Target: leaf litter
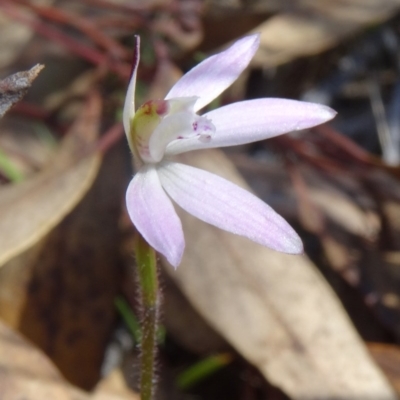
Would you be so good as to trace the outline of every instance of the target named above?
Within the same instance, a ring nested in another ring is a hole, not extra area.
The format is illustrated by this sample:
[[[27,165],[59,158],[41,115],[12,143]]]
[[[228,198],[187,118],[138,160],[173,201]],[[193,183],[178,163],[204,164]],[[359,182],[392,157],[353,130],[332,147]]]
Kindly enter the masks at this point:
[[[230,156],[256,191],[296,224],[305,235],[308,252],[314,262],[306,258],[289,258],[254,247],[231,236],[216,233],[209,227],[184,218],[193,243],[190,255],[177,273],[170,275],[209,330],[203,329],[202,344],[196,346],[190,337],[200,324],[179,324],[172,321],[173,307],[166,309],[167,326],[171,326],[171,339],[167,333],[166,345],[182,346],[173,356],[196,353],[200,357],[206,356],[207,339],[216,351],[225,351],[227,344],[260,370],[263,376],[257,389],[247,380],[238,378],[244,367],[234,362],[235,380],[252,399],[259,389],[265,394],[266,380],[280,388],[291,398],[355,398],[368,389],[375,397],[395,398],[394,393],[366,350],[366,346],[354,330],[346,313],[316,267],[316,263],[328,278],[327,268],[333,267],[336,275],[354,287],[349,301],[353,303],[357,292],[366,300],[362,307],[368,318],[362,320],[350,312],[353,320],[364,338],[392,342],[393,352],[387,349],[384,357],[391,357],[397,347],[398,291],[395,280],[398,263],[398,173],[396,168],[388,168],[368,153],[324,138],[322,133],[315,132],[311,135],[274,144],[280,171],[249,155],[248,148]],[[58,224],[73,210],[92,184],[99,168],[102,156],[96,150],[98,133],[109,120],[115,97],[104,96],[106,106],[100,118],[100,99],[94,95],[82,110],[80,121],[69,130],[48,166],[24,183],[3,185],[0,190],[0,210],[10,210],[0,220],[0,260],[8,272],[20,261],[20,271],[31,262],[36,263],[56,248],[54,238],[65,242],[66,253],[56,251],[52,265],[57,266],[57,254],[68,259],[68,242],[73,241]],[[142,9],[130,4],[88,0],[79,4],[78,9],[62,4],[67,13],[50,7],[38,9],[29,4],[23,9],[35,17],[34,25],[21,17],[21,5],[6,1],[9,15],[49,40],[55,32],[58,45],[90,61],[101,80],[110,69],[122,78],[128,69],[125,57],[130,48],[113,54],[104,33],[120,44],[121,36],[128,41],[133,29],[147,27],[168,37],[169,45],[154,35],[149,42],[154,50],[155,62],[163,65],[168,79],[175,80],[176,68],[168,53],[180,58],[197,45],[203,33],[199,23],[201,14],[211,12],[195,1],[185,8],[173,8],[168,2],[150,3]],[[374,14],[373,3],[367,11],[360,2],[347,1],[337,5],[321,4],[304,20],[311,3],[303,2],[289,13],[290,3],[270,2],[277,14],[275,19],[264,13],[265,23],[261,26],[266,36],[265,53],[259,53],[260,60],[274,66],[307,54],[316,54],[329,46],[334,46],[343,35],[361,29],[363,25],[391,15],[398,5],[391,0],[380,4],[381,15]],[[193,156],[186,162],[201,163],[218,173],[229,175],[239,180],[237,173],[222,154],[211,152],[205,160]],[[348,19],[346,29],[340,31],[331,22],[346,9],[365,10],[360,21]],[[121,286],[134,309],[135,303],[130,273],[124,271]],[[20,330],[21,313],[7,314],[7,301],[0,308],[2,316]],[[139,78],[150,83],[157,67],[143,67]],[[308,46],[300,46],[279,32],[289,33],[295,25],[298,37]],[[77,47],[77,39],[69,41],[65,25],[73,26],[83,45]],[[163,370],[174,375],[174,362],[164,352]],[[131,231],[125,229],[128,269],[134,264],[129,248]],[[47,322],[37,319],[38,326],[25,324],[25,334],[34,336],[34,331]],[[96,12],[87,32],[82,19],[67,23],[77,13],[90,20]],[[3,284],[0,297],[12,303],[13,293]],[[172,399],[179,396],[169,383],[160,389]],[[22,285],[22,297],[15,301],[24,307],[24,297],[33,287]],[[104,140],[106,152],[119,136],[118,131],[113,140]],[[150,88],[162,97],[163,88],[157,83]],[[82,251],[88,246],[85,237],[78,234]],[[269,397],[279,399],[287,398],[276,390]],[[277,69],[275,78],[285,82],[281,69]],[[66,362],[73,368],[80,354]],[[215,46],[206,34],[205,48]],[[215,38],[215,43],[226,44],[227,37]],[[89,332],[100,319],[96,319],[85,328]],[[38,281],[54,276],[50,274],[38,275]],[[65,262],[73,269],[75,253],[71,253],[72,261]],[[81,298],[77,307],[90,307]],[[235,98],[235,91],[227,93],[225,99]],[[119,236],[114,235],[108,239],[118,244]],[[72,301],[76,300],[76,292],[69,288]],[[261,7],[253,1],[245,10],[252,12],[250,6]],[[103,303],[98,310],[108,310],[109,304]],[[209,381],[205,380],[199,387],[207,388]],[[377,357],[379,364],[385,369],[382,358]],[[23,260],[30,251],[31,261]],[[74,393],[77,399],[88,395]],[[113,398],[111,393],[104,394],[104,398]],[[61,392],[51,398],[66,396]],[[88,279],[96,273],[91,269]],[[178,365],[181,370],[188,362]],[[190,63],[181,58],[182,65]],[[114,253],[116,266],[120,263]]]

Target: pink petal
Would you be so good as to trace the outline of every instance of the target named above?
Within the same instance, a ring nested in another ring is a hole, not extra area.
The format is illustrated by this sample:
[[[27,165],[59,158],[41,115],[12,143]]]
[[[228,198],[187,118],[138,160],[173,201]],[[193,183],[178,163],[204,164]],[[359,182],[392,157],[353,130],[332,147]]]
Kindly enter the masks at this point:
[[[292,254],[302,253],[303,249],[301,239],[285,220],[270,207],[252,194],[224,179],[208,172],[182,164],[174,163],[165,163],[158,167],[159,175],[162,185],[172,199],[187,212],[206,222],[233,233],[244,236],[258,243],[276,250]]]
[[[254,55],[259,45],[259,34],[248,36],[237,41],[230,47],[226,50],[218,54],[209,57],[187,73],[175,84],[165,98],[168,99],[179,97],[185,97],[198,96],[200,97],[196,103],[195,112],[207,105],[233,83],[247,66]]]
[[[168,146],[166,154],[177,154],[188,151],[207,148],[233,146],[262,140],[292,131],[306,129],[323,123],[333,118],[337,113],[327,106],[318,104],[286,99],[265,98],[239,102],[228,105],[204,114],[214,124],[216,131],[211,141],[205,143],[192,139],[175,141]]]
[[[142,167],[129,184],[126,195],[126,202],[129,215],[133,223],[144,238],[154,249],[164,255],[173,266],[177,267],[180,263],[185,245],[181,222],[174,209],[173,205],[162,188],[160,182],[157,172],[153,165]]]
[[[134,52],[134,59],[133,57],[131,76],[126,95],[123,112],[123,121],[124,129],[128,139],[131,149],[132,145],[130,142],[130,122],[133,117],[135,113],[135,95],[136,81],[137,71],[139,63],[140,57],[140,36],[135,37],[136,40]]]

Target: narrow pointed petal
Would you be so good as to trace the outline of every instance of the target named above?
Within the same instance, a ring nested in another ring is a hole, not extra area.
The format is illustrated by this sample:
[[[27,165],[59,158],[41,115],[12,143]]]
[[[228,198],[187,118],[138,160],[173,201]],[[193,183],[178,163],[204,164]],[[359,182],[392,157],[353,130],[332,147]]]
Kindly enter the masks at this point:
[[[222,178],[200,169],[177,163],[163,163],[158,168],[159,175],[162,185],[172,199],[186,211],[200,219],[227,231],[244,236],[258,243],[278,251],[293,254],[302,253],[303,249],[301,239],[285,220],[270,207],[255,196],[241,188]]]
[[[130,130],[130,122],[133,117],[135,113],[135,94],[137,71],[138,67],[140,58],[140,36],[135,37],[136,40],[132,65],[132,68],[130,80],[128,87],[123,110],[123,121],[124,129],[128,139],[131,149],[132,149]]]
[[[162,188],[155,167],[151,165],[141,168],[129,184],[126,195],[126,202],[129,215],[133,223],[144,238],[154,249],[164,255],[170,263],[176,268],[180,263],[185,245],[181,222],[170,200]]]
[[[198,149],[232,146],[254,142],[277,136],[287,132],[305,129],[324,123],[331,119],[336,115],[335,111],[324,105],[287,99],[265,98],[239,102],[222,107],[205,114],[215,127],[216,131],[211,141],[206,143],[193,139],[175,141],[168,146],[166,153],[170,155]]]
[[[183,97],[200,96],[195,106],[195,111],[199,110],[208,104],[233,83],[247,66],[258,48],[260,39],[259,34],[248,36],[237,41],[230,47],[226,50],[218,54],[209,57],[187,73],[175,84],[165,98],[168,99],[179,97]]]

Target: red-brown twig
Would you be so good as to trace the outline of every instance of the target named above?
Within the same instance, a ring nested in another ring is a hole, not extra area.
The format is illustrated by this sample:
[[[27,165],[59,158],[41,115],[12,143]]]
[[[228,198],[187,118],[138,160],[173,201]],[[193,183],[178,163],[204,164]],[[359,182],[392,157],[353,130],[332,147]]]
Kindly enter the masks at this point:
[[[111,60],[108,56],[94,48],[84,44],[80,41],[69,36],[57,29],[49,26],[41,22],[22,14],[16,6],[8,2],[2,1],[0,3],[0,9],[6,14],[12,18],[30,27],[39,34],[51,40],[60,44],[72,52],[92,63],[96,65],[103,66],[114,72],[126,81],[129,77],[130,73],[130,64],[119,62],[115,60]]]
[[[101,31],[87,18],[83,18],[75,13],[68,12],[64,10],[49,6],[45,7],[34,4],[26,0],[18,0],[19,3],[24,5],[34,11],[38,15],[48,20],[55,22],[72,26],[81,32],[99,46],[103,48],[113,57],[127,60],[130,56],[130,52],[126,49],[118,42]]]
[[[124,132],[122,123],[116,123],[108,129],[104,135],[99,139],[96,146],[96,150],[97,150],[104,154],[123,137]]]

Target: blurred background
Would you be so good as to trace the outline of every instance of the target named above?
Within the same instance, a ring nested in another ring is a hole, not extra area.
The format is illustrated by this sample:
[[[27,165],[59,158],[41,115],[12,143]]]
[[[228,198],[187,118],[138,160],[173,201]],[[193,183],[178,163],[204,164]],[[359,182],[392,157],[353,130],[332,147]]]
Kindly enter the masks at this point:
[[[175,272],[160,258],[163,305],[159,342],[157,399],[214,400],[379,400],[396,399],[400,385],[400,0],[391,0],[0,0],[0,123],[0,399],[108,400],[139,400],[137,384],[140,329],[133,247],[134,230],[125,210],[124,194],[133,173],[131,158],[121,124],[121,114],[133,56],[134,35],[141,35],[142,46],[136,97],[137,106],[149,99],[162,98],[183,73],[243,35],[260,31],[262,44],[248,69],[208,109],[244,99],[264,97],[283,97],[326,104],[338,111],[337,118],[325,125],[246,146],[181,155],[181,161],[207,169],[254,191],[292,224],[302,237],[307,253],[303,256],[282,255],[216,229],[181,212],[187,245],[182,265]]]

